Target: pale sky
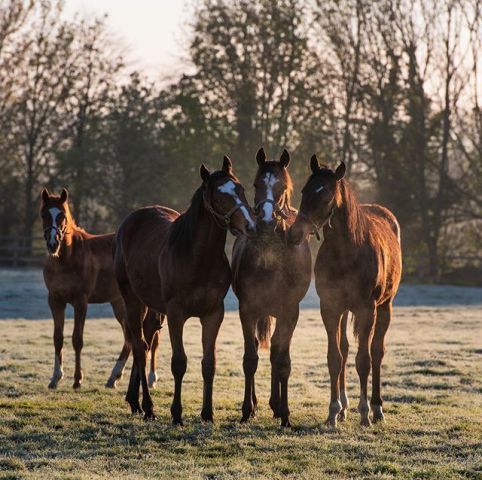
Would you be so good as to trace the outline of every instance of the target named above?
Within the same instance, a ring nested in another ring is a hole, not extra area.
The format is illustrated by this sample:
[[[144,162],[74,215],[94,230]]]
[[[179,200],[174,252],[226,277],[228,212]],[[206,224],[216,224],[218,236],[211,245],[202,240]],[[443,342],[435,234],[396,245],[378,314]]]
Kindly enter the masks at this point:
[[[65,14],[70,17],[77,13],[82,17],[88,18],[108,13],[107,24],[112,33],[119,39],[123,56],[135,67],[144,71],[153,77],[176,75],[180,70],[182,58],[187,39],[187,27],[190,17],[192,0],[65,0]]]

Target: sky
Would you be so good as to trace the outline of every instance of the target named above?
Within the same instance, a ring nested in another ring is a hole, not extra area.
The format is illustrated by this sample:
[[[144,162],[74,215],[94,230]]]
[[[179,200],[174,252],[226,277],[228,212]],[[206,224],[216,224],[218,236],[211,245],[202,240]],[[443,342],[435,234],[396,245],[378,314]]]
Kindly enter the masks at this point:
[[[187,38],[186,31],[190,16],[189,11],[193,1],[187,0],[65,0],[65,13],[67,17],[72,17],[77,13],[83,18],[108,14],[107,23],[111,32],[119,42],[123,56],[128,59],[129,63],[135,68],[141,69],[151,77],[175,75],[181,66]]]

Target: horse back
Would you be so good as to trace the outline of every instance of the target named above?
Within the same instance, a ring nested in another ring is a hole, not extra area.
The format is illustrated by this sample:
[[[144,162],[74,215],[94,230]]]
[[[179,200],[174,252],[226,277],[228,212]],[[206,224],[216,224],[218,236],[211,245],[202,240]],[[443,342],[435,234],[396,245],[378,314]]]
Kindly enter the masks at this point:
[[[119,227],[115,240],[114,267],[116,277],[120,287],[128,285],[141,300],[145,304],[160,312],[165,312],[165,306],[162,300],[162,283],[159,272],[159,260],[162,250],[166,247],[172,222],[179,216],[178,212],[165,207],[157,206],[152,206],[139,209],[129,214]]]

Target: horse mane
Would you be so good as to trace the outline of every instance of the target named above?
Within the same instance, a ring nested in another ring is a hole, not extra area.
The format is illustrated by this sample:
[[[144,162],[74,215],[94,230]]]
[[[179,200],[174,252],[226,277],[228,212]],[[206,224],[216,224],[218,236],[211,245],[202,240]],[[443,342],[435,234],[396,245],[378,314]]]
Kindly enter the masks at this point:
[[[190,205],[187,210],[177,217],[172,224],[170,230],[168,241],[168,245],[180,253],[185,253],[189,251],[193,245],[195,233],[199,222],[203,200],[203,195],[204,189],[202,185],[193,194]]]
[[[340,180],[337,198],[337,206],[344,215],[349,235],[355,245],[360,246],[365,240],[368,234],[368,220],[354,192],[346,181],[344,179]]]

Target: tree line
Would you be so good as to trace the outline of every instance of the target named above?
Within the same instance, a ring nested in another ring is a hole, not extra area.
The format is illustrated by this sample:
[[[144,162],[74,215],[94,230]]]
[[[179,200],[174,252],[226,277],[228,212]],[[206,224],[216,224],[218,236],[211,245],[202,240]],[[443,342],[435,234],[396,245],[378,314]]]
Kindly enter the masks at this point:
[[[54,190],[66,185],[70,192],[77,223],[96,233],[113,229],[128,212],[142,205],[161,203],[183,211],[199,181],[197,170],[202,161],[216,168],[225,152],[232,157],[238,176],[249,187],[255,170],[254,154],[261,145],[275,158],[285,147],[292,153],[292,172],[298,193],[308,173],[308,160],[315,151],[330,166],[343,160],[361,199],[380,202],[394,211],[402,225],[404,252],[428,257],[427,273],[437,280],[445,256],[478,254],[482,213],[482,117],[479,104],[481,97],[482,0],[276,0],[199,0],[192,9],[186,73],[171,83],[150,81],[142,71],[132,71],[126,64],[108,30],[108,18],[65,20],[61,0],[5,0],[0,6],[0,234],[22,234],[29,237],[38,232],[38,195],[43,184]]]

